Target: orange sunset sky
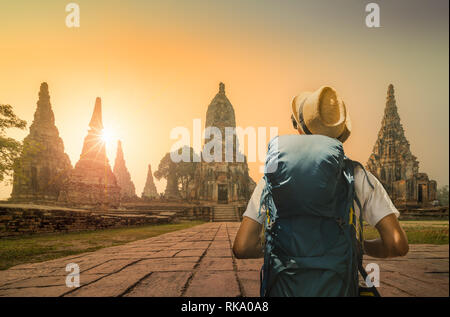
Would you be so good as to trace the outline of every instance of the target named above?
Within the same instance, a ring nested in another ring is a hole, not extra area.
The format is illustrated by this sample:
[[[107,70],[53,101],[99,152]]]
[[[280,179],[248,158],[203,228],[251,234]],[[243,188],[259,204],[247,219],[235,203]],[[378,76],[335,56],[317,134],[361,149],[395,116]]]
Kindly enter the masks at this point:
[[[237,125],[243,127],[278,127],[280,134],[292,133],[290,118],[290,101],[303,90],[314,90],[324,84],[334,86],[346,103],[353,121],[353,134],[345,144],[346,154],[365,164],[375,142],[382,118],[388,84],[394,84],[399,113],[413,153],[420,160],[420,169],[438,182],[438,187],[449,183],[449,83],[448,0],[423,0],[371,1],[380,4],[381,28],[368,28],[365,24],[365,6],[369,1],[351,0],[303,0],[289,1],[241,0],[215,1],[186,0],[142,1],[44,0],[38,1],[0,0],[0,103],[12,105],[17,115],[31,124],[41,82],[48,82],[57,126],[73,166],[79,158],[96,97],[101,97],[103,104],[103,121],[113,140],[106,145],[110,164],[114,163],[117,139],[122,140],[126,162],[139,197],[143,189],[149,162],[155,171],[161,159],[175,141],[169,138],[171,129],[180,125],[192,130],[193,119],[200,118],[204,126],[207,107],[218,90],[219,81],[225,82],[227,95],[234,107]],[[70,1],[80,5],[80,28],[67,28],[65,7]],[[0,200],[9,197],[12,187],[4,182],[0,187]],[[250,164],[250,174],[256,182],[261,176],[258,163]],[[10,129],[7,135],[22,140],[29,132]],[[165,183],[157,181],[158,192],[164,191]]]

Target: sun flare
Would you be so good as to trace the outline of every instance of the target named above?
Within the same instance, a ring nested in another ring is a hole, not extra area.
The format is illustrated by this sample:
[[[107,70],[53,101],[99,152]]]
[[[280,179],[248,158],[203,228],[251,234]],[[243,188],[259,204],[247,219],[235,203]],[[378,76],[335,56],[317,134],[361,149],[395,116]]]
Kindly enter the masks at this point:
[[[112,130],[108,129],[109,128],[104,128],[102,131],[101,136],[101,140],[108,145],[114,144],[113,143],[115,138],[113,133]]]

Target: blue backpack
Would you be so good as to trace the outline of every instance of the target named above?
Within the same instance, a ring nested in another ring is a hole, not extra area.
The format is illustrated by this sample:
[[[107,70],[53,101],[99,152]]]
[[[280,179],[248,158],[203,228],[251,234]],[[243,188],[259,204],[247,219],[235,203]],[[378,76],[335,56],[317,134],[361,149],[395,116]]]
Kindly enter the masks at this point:
[[[357,221],[353,204],[354,200],[361,207],[354,188],[354,165],[359,163],[352,161],[345,156],[342,143],[335,139],[320,135],[286,135],[276,137],[269,142],[268,151],[265,163],[264,179],[266,184],[261,197],[260,212],[265,212],[265,242],[264,263],[261,270],[261,296],[360,296],[358,269],[366,279],[366,273],[362,266],[362,217]],[[367,294],[379,295],[374,288],[365,290]]]

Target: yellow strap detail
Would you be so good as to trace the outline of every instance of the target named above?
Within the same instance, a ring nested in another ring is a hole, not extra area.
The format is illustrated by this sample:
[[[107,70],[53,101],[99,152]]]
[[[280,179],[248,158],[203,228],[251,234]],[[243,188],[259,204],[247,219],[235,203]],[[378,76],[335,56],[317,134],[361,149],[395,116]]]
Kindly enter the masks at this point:
[[[354,227],[356,232],[358,232],[357,226],[355,222],[354,223],[354,218],[356,218],[354,214],[354,211],[352,206],[350,207],[349,218],[350,216],[349,224],[354,226],[352,227]]]
[[[351,205],[350,209],[350,213],[349,218],[350,216],[349,223],[349,224],[353,224],[353,216],[354,210],[353,212],[353,208]]]

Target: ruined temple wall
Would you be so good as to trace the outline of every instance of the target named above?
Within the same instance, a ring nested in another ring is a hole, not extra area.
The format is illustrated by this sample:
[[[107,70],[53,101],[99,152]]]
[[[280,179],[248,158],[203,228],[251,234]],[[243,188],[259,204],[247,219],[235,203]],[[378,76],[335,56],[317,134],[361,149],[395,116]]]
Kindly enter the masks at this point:
[[[176,217],[145,215],[147,214],[133,215],[114,213],[103,213],[57,207],[51,208],[46,207],[20,206],[8,205],[4,204],[0,206],[0,238],[5,237],[16,236],[28,234],[50,233],[59,232],[74,232],[88,230],[94,230],[144,225],[170,223],[175,221]],[[210,217],[207,214],[208,210],[201,210],[194,213],[187,212],[186,217],[191,216],[195,218],[197,216],[201,219]]]

